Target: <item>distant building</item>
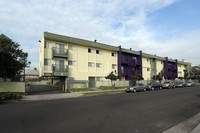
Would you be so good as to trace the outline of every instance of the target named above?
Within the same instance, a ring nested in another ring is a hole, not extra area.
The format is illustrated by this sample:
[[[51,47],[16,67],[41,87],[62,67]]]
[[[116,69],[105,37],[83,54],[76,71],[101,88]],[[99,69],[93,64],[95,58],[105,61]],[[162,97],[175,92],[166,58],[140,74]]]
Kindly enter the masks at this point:
[[[39,79],[39,71],[37,70],[25,70],[25,81],[38,81]],[[21,75],[21,81],[23,81],[24,77],[24,72],[22,72]]]

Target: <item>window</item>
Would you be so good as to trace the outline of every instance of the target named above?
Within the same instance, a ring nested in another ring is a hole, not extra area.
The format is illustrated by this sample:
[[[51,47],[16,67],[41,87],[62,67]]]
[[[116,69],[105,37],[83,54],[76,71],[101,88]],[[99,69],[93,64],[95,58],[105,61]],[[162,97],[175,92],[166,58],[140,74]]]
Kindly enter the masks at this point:
[[[147,62],[149,62],[149,59],[147,59]]]
[[[116,56],[116,53],[111,53],[112,56]]]
[[[45,42],[45,44],[44,48],[51,48],[51,46],[50,42]]]
[[[68,48],[70,50],[76,50],[76,46],[69,45]]]
[[[92,49],[88,48],[88,53],[94,53],[94,49]]]
[[[96,67],[102,68],[103,66],[103,64],[101,63],[96,63]]]
[[[148,71],[151,69],[147,68],[147,72]]]
[[[68,65],[72,65],[75,66],[76,65],[76,61],[70,61],[69,59],[68,64]]]
[[[96,50],[96,54],[102,54],[102,50]]]
[[[177,73],[182,74],[182,72],[180,71]]]
[[[101,77],[96,77],[96,81],[102,81],[104,79]]]
[[[117,67],[117,65],[116,64],[112,64],[112,69],[116,69]]]
[[[88,62],[88,67],[95,67],[95,63],[91,62]]]
[[[46,66],[50,66],[51,64],[51,60],[50,59],[46,59],[45,57],[44,62],[45,67]]]

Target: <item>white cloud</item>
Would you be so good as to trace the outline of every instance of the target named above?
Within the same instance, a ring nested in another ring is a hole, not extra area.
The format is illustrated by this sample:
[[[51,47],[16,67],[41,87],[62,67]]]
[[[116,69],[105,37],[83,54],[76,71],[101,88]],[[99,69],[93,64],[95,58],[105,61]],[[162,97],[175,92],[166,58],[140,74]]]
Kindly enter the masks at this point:
[[[195,46],[199,42],[197,36],[192,36],[189,40],[188,35],[182,35],[183,39],[182,38],[165,42],[160,42],[154,39],[154,36],[159,35],[155,31],[148,26],[148,14],[175,3],[178,0],[125,0],[127,1],[119,0],[89,0],[85,1],[79,0],[72,1],[60,0],[50,0],[46,1],[36,0],[23,0],[19,1],[13,0],[9,0],[5,1],[0,1],[0,32],[4,33],[8,33],[14,36],[14,40],[20,43],[25,51],[29,52],[29,58],[34,66],[39,63],[39,45],[38,40],[40,40],[44,31],[46,31],[90,40],[98,39],[96,41],[117,46],[122,45],[122,47],[131,48],[131,47],[136,50],[142,50],[146,52],[163,56],[169,56],[173,58],[187,59],[187,61],[191,61],[196,65],[198,61],[196,58],[196,54],[188,51],[185,55],[177,54],[180,52],[176,49],[181,47],[181,50],[187,50],[192,41]],[[190,32],[190,34],[199,34],[199,32]]]

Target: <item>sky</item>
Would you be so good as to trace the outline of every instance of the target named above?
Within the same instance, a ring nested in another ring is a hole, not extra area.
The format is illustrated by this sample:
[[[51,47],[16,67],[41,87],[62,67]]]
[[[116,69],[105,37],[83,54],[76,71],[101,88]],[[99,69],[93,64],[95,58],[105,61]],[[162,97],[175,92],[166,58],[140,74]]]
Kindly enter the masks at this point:
[[[121,46],[124,48],[131,48],[137,51],[141,50],[146,53],[159,55],[157,56],[172,58],[181,61],[191,62],[193,66],[200,64],[200,0],[122,0],[42,0],[0,0],[0,34],[5,34],[14,41],[19,43],[22,49],[29,54],[28,60],[31,61],[31,70],[35,67],[39,69],[39,47],[40,45],[39,40],[41,40],[44,31],[88,40],[92,41],[96,39],[98,42],[116,46]]]

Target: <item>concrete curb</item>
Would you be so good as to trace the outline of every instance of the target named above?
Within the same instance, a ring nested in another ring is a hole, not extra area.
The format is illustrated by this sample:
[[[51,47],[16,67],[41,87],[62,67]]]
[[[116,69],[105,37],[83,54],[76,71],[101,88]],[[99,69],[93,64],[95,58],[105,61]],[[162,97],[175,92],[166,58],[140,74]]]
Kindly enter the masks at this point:
[[[172,127],[169,129],[163,132],[164,133],[200,133],[195,131],[199,131],[200,129],[200,125],[198,125],[200,122],[200,113],[199,113],[194,116],[184,121],[173,127]]]
[[[200,124],[194,128],[190,133],[200,133]]]

